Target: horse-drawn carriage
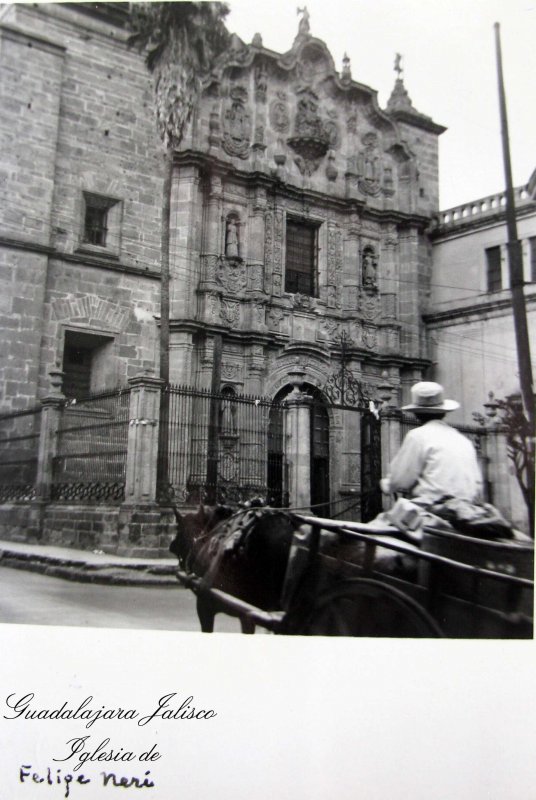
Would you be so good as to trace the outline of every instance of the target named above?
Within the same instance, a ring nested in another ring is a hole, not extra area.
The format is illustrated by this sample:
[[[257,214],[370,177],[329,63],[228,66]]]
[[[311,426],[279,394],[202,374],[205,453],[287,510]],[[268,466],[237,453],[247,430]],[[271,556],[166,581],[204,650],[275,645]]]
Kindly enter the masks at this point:
[[[236,512],[220,507],[184,516],[177,512],[178,534],[170,549],[179,556],[178,579],[197,595],[197,608],[202,630],[212,632],[216,613],[223,612],[239,618],[243,633],[254,633],[257,625],[278,634],[386,637],[533,638],[533,543],[529,541],[477,539],[448,530],[426,527],[418,544],[403,539],[397,529],[388,524],[340,522],[268,507],[245,508]]]

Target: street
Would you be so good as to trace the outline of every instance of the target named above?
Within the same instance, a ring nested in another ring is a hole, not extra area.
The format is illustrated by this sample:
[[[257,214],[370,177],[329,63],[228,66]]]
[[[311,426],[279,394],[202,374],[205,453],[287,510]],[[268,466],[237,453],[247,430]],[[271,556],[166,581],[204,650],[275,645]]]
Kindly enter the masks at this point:
[[[190,631],[200,631],[195,606],[195,597],[190,591],[180,587],[132,587],[81,583],[18,569],[0,567],[0,623],[33,624],[112,628]],[[221,614],[216,617],[215,632],[240,632],[240,627],[236,619]]]

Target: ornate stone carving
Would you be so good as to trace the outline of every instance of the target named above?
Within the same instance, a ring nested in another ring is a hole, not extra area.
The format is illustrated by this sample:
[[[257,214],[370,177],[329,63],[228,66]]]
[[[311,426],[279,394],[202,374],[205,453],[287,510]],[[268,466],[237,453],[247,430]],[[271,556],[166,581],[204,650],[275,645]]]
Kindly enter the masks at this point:
[[[292,304],[294,309],[306,311],[314,311],[316,308],[316,303],[314,298],[308,295],[304,295],[300,293],[296,293],[292,295]]]
[[[338,273],[342,268],[342,234],[339,228],[334,225],[330,225],[328,229],[328,285],[334,285],[337,283]]]
[[[318,97],[309,87],[298,91],[297,110],[294,127],[294,136],[287,140],[289,145],[297,155],[295,161],[302,174],[311,175],[317,168],[321,159],[326,153],[330,146],[330,136],[326,130],[319,113],[318,106]]]
[[[211,292],[208,297],[207,310],[209,321],[218,321],[220,314],[220,299],[219,295],[215,292]]]
[[[349,332],[351,340],[358,346],[362,343],[363,339],[363,330],[362,325],[358,320],[354,320],[350,322],[349,328]]]
[[[375,196],[380,192],[380,159],[378,151],[378,142],[376,133],[369,132],[364,136],[362,140],[364,148],[359,154],[358,165],[359,174],[358,185],[360,191],[364,194]]]
[[[230,92],[230,101],[225,109],[223,127],[224,131],[223,142],[222,146],[226,153],[232,156],[236,156],[242,158],[246,158],[248,154],[251,135],[251,123],[249,111],[247,109],[247,92],[245,88],[238,86],[234,86]]]
[[[223,362],[221,370],[221,376],[223,380],[233,382],[241,382],[241,365],[237,363],[233,362]]]
[[[265,323],[265,304],[261,302],[255,302],[253,305],[253,310],[254,324],[260,327],[264,327]]]
[[[273,269],[274,273],[282,273],[282,260],[283,238],[283,215],[282,211],[276,211],[274,218],[274,230],[273,253]]]
[[[327,302],[329,308],[336,308],[340,309],[342,306],[340,298],[336,287],[330,284],[327,291]]]
[[[272,294],[276,296],[280,296],[282,289],[282,278],[281,274],[274,273],[272,277]]]
[[[220,285],[229,293],[236,294],[246,289],[246,268],[244,264],[238,261],[230,260],[232,261],[221,261],[216,276],[216,282]]]
[[[276,99],[270,104],[269,117],[272,128],[279,133],[287,133],[290,127],[290,116],[288,106],[286,102],[280,99]]]
[[[362,336],[363,344],[367,349],[371,350],[376,348],[377,344],[377,332],[376,328],[369,326],[363,326]]]
[[[254,265],[250,265],[248,269],[248,289],[252,291],[257,291],[261,292],[264,291],[264,275],[263,268],[261,264],[256,264]]]
[[[334,339],[341,334],[341,325],[340,323],[328,318],[323,320],[321,325],[323,330],[329,339]]]
[[[255,69],[255,97],[256,101],[262,103],[266,102],[267,80],[267,76],[266,65],[263,63],[259,63]]]
[[[265,267],[269,272],[273,264],[273,215],[271,211],[266,211],[264,221],[265,219],[265,234],[264,253]]]
[[[361,305],[361,309],[363,316],[366,320],[373,321],[378,317],[380,309],[380,302],[378,296],[374,295],[366,295],[362,300]]]
[[[221,309],[220,313],[222,321],[231,326],[238,326],[240,322],[240,304],[239,302],[221,298]]]
[[[267,315],[267,320],[270,328],[274,329],[279,330],[280,323],[284,317],[284,313],[279,307],[274,307],[270,309]]]

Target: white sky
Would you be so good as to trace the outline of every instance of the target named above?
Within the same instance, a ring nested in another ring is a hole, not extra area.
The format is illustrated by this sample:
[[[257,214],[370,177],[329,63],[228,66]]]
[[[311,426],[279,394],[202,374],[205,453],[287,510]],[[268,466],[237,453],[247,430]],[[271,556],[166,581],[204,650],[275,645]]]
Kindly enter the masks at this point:
[[[500,22],[504,74],[507,98],[514,185],[525,185],[536,165],[534,119],[536,108],[536,0],[307,0],[312,34],[326,43],[340,71],[344,51],[351,57],[352,78],[377,90],[380,106],[385,107],[396,77],[393,68],[395,52],[402,52],[405,84],[414,106],[449,129],[440,138],[440,206],[444,209],[503,190],[504,180],[493,23]],[[298,20],[296,0],[229,0],[231,10],[227,26],[248,43],[258,30],[266,47],[282,52],[289,49],[297,32]]]

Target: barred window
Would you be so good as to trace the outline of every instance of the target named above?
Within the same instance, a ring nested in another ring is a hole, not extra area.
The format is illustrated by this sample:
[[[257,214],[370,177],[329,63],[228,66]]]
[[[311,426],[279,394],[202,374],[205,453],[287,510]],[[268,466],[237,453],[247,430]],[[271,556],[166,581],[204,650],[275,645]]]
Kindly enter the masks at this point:
[[[499,291],[502,289],[501,266],[501,250],[500,246],[494,246],[496,247],[487,248],[485,252],[486,256],[487,272],[487,292],[493,292]]]
[[[81,241],[82,246],[86,245],[102,248],[113,251],[117,251],[119,243],[120,204],[118,200],[88,192],[83,192],[84,204],[84,211]]]
[[[288,220],[286,228],[286,254],[285,291],[291,293],[299,293],[311,296],[316,296],[316,273],[317,227],[308,223],[297,221]]]

